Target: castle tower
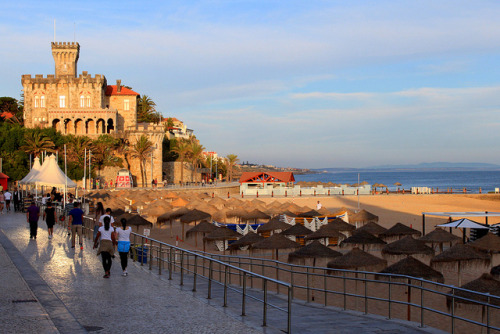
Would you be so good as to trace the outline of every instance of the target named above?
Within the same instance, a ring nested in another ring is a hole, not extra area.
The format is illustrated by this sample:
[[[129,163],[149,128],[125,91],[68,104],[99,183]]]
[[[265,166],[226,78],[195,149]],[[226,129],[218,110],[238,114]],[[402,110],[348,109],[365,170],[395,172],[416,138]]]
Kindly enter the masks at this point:
[[[77,62],[79,58],[79,52],[80,48],[79,43],[73,42],[51,42],[52,53],[55,63],[55,74],[56,78],[63,76],[67,76],[76,77],[77,71]]]

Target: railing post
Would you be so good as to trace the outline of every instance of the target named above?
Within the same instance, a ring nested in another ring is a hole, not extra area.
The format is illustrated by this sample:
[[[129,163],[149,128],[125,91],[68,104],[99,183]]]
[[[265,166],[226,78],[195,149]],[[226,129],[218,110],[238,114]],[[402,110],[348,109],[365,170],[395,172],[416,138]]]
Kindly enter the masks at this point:
[[[141,248],[142,246],[141,251],[141,266],[143,266],[145,257],[144,241],[144,237],[141,236]]]
[[[211,299],[211,288],[213,276],[213,262],[210,258],[209,267],[209,271],[208,288],[208,294],[207,299]]]
[[[364,314],[368,314],[368,307],[367,290],[367,273],[365,273],[364,276],[364,307],[365,311]]]
[[[181,253],[180,266],[180,285],[183,286],[184,272],[183,268],[184,258],[184,252],[182,249]]]
[[[253,258],[250,258],[250,272],[253,272]],[[251,287],[253,290],[254,284],[253,276],[250,276],[250,281]]]
[[[227,307],[227,303],[228,285],[228,274],[229,268],[226,264],[225,268],[224,277],[224,298],[223,307]]]
[[[343,291],[344,303],[343,307],[345,311],[346,309],[347,298],[346,293],[346,273],[347,272],[343,271]]]
[[[153,252],[153,241],[150,241],[149,256],[149,270],[152,270],[152,266]]]
[[[169,259],[168,266],[169,274],[169,278],[167,279],[172,280],[172,269],[173,263],[172,265],[173,257],[173,249],[171,246],[169,253]]]
[[[421,320],[420,327],[424,328],[424,305],[423,307],[424,301],[424,296],[423,281],[421,281],[421,287],[420,291],[421,297],[421,311],[420,309],[421,315]]]
[[[287,333],[290,334],[291,334],[291,321],[292,309],[291,311],[292,305],[292,286],[289,286],[288,289],[288,302],[287,321]]]
[[[293,268],[294,267],[290,266],[290,280],[292,295],[292,299],[293,301],[293,297],[294,293],[293,295],[294,278],[294,273]]]
[[[279,266],[278,261],[275,262],[276,268],[276,280],[279,280]],[[277,294],[279,294],[279,290],[280,286],[278,282],[277,284]]]
[[[197,278],[197,260],[198,256],[196,254],[194,257],[193,280],[193,287],[192,291],[195,292],[196,292]]]
[[[264,279],[263,283],[264,297],[263,296],[264,301],[263,306],[263,325],[261,326],[267,326],[267,288],[267,280]]]
[[[324,282],[324,305],[327,306],[328,289],[327,288],[327,274],[326,269],[323,270]]]
[[[452,321],[451,328],[451,333],[454,334],[455,326],[455,320],[454,322],[455,314],[455,290],[453,287],[451,292],[452,294],[451,315],[451,319]]]
[[[391,311],[392,295],[391,291],[392,289],[392,276],[389,276],[388,293],[388,319],[391,319]]]
[[[307,295],[306,300],[309,304],[310,300],[310,289],[309,284],[310,286],[309,277],[309,267],[307,267],[306,276],[306,289]]]
[[[242,296],[242,314],[240,315],[245,316],[246,314],[246,287],[247,277],[246,272],[243,272]]]
[[[158,272],[160,276],[162,273],[161,274],[162,266],[163,259],[162,254],[162,243],[160,243],[159,246],[158,263],[158,268],[159,272]]]
[[[490,308],[489,306],[491,302],[490,297],[489,295],[487,298],[486,314],[487,328],[487,334],[491,333],[490,332]]]

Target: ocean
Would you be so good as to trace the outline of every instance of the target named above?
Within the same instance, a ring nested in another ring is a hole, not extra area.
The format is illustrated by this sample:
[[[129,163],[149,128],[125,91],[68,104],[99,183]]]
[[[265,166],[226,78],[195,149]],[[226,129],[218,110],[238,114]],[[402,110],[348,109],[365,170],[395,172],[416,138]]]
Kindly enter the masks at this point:
[[[482,170],[478,171],[445,171],[441,170],[437,171],[431,171],[427,170],[423,171],[413,170],[410,171],[378,170],[372,171],[359,171],[359,178],[360,182],[366,181],[370,184],[379,183],[389,186],[389,190],[395,190],[399,187],[393,185],[397,182],[401,183],[403,188],[408,190],[412,187],[422,187],[439,188],[439,191],[446,191],[447,188],[452,188],[454,192],[462,192],[463,188],[466,188],[468,193],[478,193],[481,187],[482,193],[493,192],[496,188],[500,188],[500,171],[486,171]],[[358,182],[358,171],[346,172],[329,172],[310,174],[295,175],[296,181],[302,181],[330,182],[344,184],[352,184]]]

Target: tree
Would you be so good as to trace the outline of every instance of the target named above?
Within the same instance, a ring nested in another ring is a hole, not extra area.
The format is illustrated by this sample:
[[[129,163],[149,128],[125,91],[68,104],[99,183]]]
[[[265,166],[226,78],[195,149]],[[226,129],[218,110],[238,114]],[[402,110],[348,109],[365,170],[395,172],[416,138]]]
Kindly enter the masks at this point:
[[[156,110],[156,105],[154,101],[147,95],[143,95],[143,96],[139,98],[137,116],[137,122],[155,123],[159,123],[161,120],[161,115]]]
[[[206,148],[200,144],[197,140],[192,140],[190,144],[190,154],[189,156],[194,168],[193,167],[192,179],[193,181],[200,163],[203,161],[203,152]]]
[[[69,135],[67,138],[67,157],[69,161],[79,165],[83,166],[85,157],[85,150],[93,150],[93,143],[90,137]]]
[[[91,152],[92,163],[98,167],[99,177],[101,171],[104,166],[118,166],[123,167],[122,159],[115,156],[114,152],[120,142],[115,138],[106,134],[100,135],[96,141],[94,141],[93,146]]]
[[[184,181],[183,177],[184,167],[184,163],[186,160],[190,152],[190,144],[188,140],[183,139],[179,139],[174,141],[172,146],[171,147],[171,151],[177,154],[178,156],[178,160],[180,160],[181,164],[181,183],[185,182]]]
[[[133,158],[138,158],[140,162],[140,170],[142,181],[142,186],[145,187],[146,177],[146,172],[145,168],[146,160],[152,152],[154,144],[150,141],[146,135],[142,135],[137,141],[131,148],[131,154]]]
[[[16,124],[23,125],[23,101],[18,101],[11,97],[0,97],[0,121],[4,121]]]
[[[50,152],[55,152],[55,146],[50,138],[42,134],[39,129],[34,129],[25,133],[24,138],[23,145],[19,148],[28,154],[32,154],[37,158],[40,154],[40,153],[45,151]]]
[[[239,162],[238,156],[233,154],[228,154],[226,157],[226,163],[228,174],[228,181],[230,182],[232,181],[233,173],[233,169],[235,165]]]

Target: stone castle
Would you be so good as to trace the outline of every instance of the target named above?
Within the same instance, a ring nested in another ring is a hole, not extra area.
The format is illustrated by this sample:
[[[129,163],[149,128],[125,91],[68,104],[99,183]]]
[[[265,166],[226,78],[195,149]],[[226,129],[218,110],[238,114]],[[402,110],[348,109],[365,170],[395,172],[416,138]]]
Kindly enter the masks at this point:
[[[21,81],[24,93],[24,125],[29,128],[39,127],[44,128],[51,127],[64,134],[82,135],[96,138],[102,134],[111,134],[127,140],[132,146],[142,134],[147,135],[154,145],[152,164],[149,158],[146,164],[146,170],[152,171],[152,179],[162,180],[162,143],[165,133],[162,125],[157,125],[146,123],[137,123],[137,114],[139,94],[128,88],[121,86],[121,80],[117,80],[116,85],[108,85],[105,75],[96,74],[93,78],[86,70],[77,75],[77,66],[80,50],[80,43],[54,42],[50,44],[55,64],[55,74],[45,76],[37,74],[34,78],[30,75],[22,75]],[[139,161],[131,162],[130,170],[139,185],[142,181],[139,170]],[[151,183],[151,173],[147,172],[147,183]],[[109,179],[114,179],[111,172]]]

